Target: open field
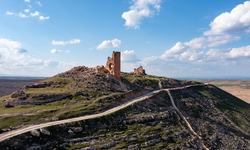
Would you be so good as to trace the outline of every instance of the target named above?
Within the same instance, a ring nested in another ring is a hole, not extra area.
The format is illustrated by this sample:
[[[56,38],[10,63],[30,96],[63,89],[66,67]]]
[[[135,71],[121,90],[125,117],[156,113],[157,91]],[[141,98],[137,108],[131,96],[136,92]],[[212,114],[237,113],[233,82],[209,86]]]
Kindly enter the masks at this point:
[[[250,103],[250,81],[241,81],[231,80],[233,81],[227,80],[213,80],[209,81],[203,81],[214,85],[231,94],[243,100],[248,103]]]
[[[0,97],[8,95],[15,91],[21,90],[23,87],[23,86],[27,85],[31,85],[36,82],[42,79],[23,79],[15,78],[13,79],[0,79]]]

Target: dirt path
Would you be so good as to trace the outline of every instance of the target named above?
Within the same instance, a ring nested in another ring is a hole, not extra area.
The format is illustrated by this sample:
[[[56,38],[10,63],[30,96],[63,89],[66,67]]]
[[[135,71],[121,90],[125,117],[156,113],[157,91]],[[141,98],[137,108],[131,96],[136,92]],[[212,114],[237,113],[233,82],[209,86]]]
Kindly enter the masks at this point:
[[[153,96],[161,91],[165,90],[174,90],[188,88],[186,87],[199,86],[197,85],[188,85],[186,86],[179,87],[175,88],[172,88],[160,90],[156,90],[148,93],[144,95],[133,99],[118,106],[103,112],[96,114],[83,116],[69,119],[62,120],[50,122],[40,124],[36,125],[31,125],[27,127],[15,130],[10,131],[5,133],[0,134],[0,142],[15,136],[28,132],[33,130],[47,127],[51,126],[56,125],[73,122],[84,120],[91,119],[99,117],[113,113],[122,109],[137,102],[142,101]],[[192,129],[189,123],[188,124],[190,127]],[[175,105],[174,106],[178,109]],[[171,96],[170,98],[172,98]]]
[[[203,143],[202,139],[193,129],[187,120],[182,114],[176,106],[172,97],[169,89],[165,89],[165,90],[168,94],[171,100],[171,102],[174,108],[185,123],[188,128],[188,129],[193,136],[194,136],[198,139],[200,147],[202,147],[202,149],[208,150],[208,149]]]

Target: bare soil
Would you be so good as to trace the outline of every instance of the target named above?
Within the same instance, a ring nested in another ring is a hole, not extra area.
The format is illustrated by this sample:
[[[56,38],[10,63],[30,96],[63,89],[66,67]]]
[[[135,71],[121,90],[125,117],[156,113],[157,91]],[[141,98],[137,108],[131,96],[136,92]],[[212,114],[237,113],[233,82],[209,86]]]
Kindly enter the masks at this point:
[[[208,81],[208,83],[216,85],[221,85],[225,84],[226,86],[226,84],[231,85],[235,85],[246,84],[250,84],[250,81],[246,81],[234,80],[218,80],[216,81]]]
[[[212,81],[205,81],[208,83],[212,84],[229,93],[250,104],[250,81],[231,80],[216,80]],[[241,86],[247,84],[249,86]]]
[[[220,86],[222,87],[218,87],[225,91],[241,99],[250,104],[250,86],[249,88],[238,86]]]

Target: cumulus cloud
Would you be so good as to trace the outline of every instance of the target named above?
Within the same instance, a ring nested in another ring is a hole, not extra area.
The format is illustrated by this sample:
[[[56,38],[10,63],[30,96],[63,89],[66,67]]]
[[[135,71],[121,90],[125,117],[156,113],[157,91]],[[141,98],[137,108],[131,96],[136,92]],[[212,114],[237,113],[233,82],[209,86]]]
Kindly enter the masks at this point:
[[[35,58],[28,60],[26,65],[29,66],[40,66],[44,65],[44,61],[41,59],[33,59]]]
[[[40,13],[37,11],[33,12],[35,13],[30,13],[30,16],[35,17],[35,16],[39,16]]]
[[[140,60],[136,57],[138,56],[136,55],[134,50],[128,51],[130,50],[126,50],[122,52],[121,55],[121,61],[126,62],[136,62]]]
[[[55,67],[59,66],[60,62],[57,60],[53,60],[49,59],[51,60],[45,60],[44,62],[45,66],[54,67]]]
[[[62,41],[57,41],[53,40],[52,43],[52,45],[64,45],[62,46],[69,44],[78,44],[82,41],[79,39],[72,39],[74,40]]]
[[[9,15],[14,15],[15,13],[7,11],[6,14]]]
[[[33,7],[30,5],[27,6],[29,7],[25,9],[18,13],[16,13],[8,11],[7,10],[6,15],[11,15],[16,16],[22,18],[26,18],[33,17],[37,18],[42,21],[45,20],[51,19],[50,18],[49,16],[45,16],[39,12],[38,11],[32,12],[30,12],[30,9]],[[41,6],[43,5],[39,2],[41,1],[36,1],[37,5]],[[31,2],[28,0],[27,0],[27,2]]]
[[[117,39],[112,39],[114,40],[106,40],[101,43],[97,48],[98,49],[114,48],[119,48],[121,44],[121,40]]]
[[[11,50],[11,51],[15,51],[21,49],[22,47],[21,43],[17,42],[18,41],[14,41],[7,39],[0,39],[0,47],[3,48],[7,48]]]
[[[56,53],[61,53],[61,50],[52,49],[51,52],[51,53],[55,54]]]
[[[25,9],[24,11],[25,13],[29,13],[30,10],[29,9]]]
[[[38,6],[42,7],[42,5],[40,1],[36,1],[36,3]]]
[[[22,55],[28,51],[24,49],[23,50],[21,43],[7,39],[0,39],[0,53],[2,57],[1,60],[2,64],[4,62],[17,61],[21,60],[26,56]]]
[[[52,43],[52,45],[66,45],[66,42],[64,41],[57,41],[53,40]]]
[[[25,14],[24,15],[21,11],[17,16],[19,16],[21,18],[28,18],[29,16]]]
[[[203,37],[195,38],[188,42],[183,43],[179,42],[178,42],[171,48],[164,53],[161,57],[161,59],[171,59],[188,60],[192,61],[201,58],[203,53],[201,50],[205,49],[206,48],[217,47],[224,44],[228,43],[232,41],[236,41],[240,39],[241,38],[236,36],[230,35],[224,35],[222,36],[215,36]],[[201,51],[202,52],[197,52],[200,51]]]
[[[220,59],[221,60],[234,60],[245,59],[249,59],[250,57],[250,45],[246,46],[245,46],[237,48],[231,48],[226,50],[212,49],[211,49],[205,53],[205,58],[204,56],[205,61],[209,61],[213,60],[212,61]]]
[[[50,18],[49,16],[45,17],[43,16],[39,16],[39,19],[43,21],[44,20],[46,20]]]
[[[75,66],[79,65],[78,63],[74,62],[67,62],[67,63],[56,60],[50,59],[46,60],[40,59],[35,56],[25,52],[27,52],[27,50],[23,49],[21,43],[17,41],[13,41],[9,39],[0,39],[0,62],[1,74],[23,75],[28,76],[26,75],[39,76],[48,76],[58,74],[58,72],[62,72],[67,70]]]
[[[126,26],[129,28],[135,29],[139,29],[140,28],[139,24],[140,25],[142,20],[147,17],[152,17],[157,12],[159,12],[161,6],[160,5],[162,1],[163,0],[133,0],[133,2],[134,2],[132,6],[130,6],[130,10],[122,14],[122,18],[126,20],[125,25]]]
[[[233,32],[237,32],[241,31],[249,33],[248,31],[250,31],[250,1],[247,1],[242,4],[237,5],[236,7],[231,10],[231,12],[225,12],[216,17],[209,25],[211,29],[205,32],[204,33],[205,36],[214,35],[218,35]]]
[[[70,53],[71,51],[70,50],[66,50],[65,53]]]
[[[23,0],[26,2],[30,2],[30,0]]]

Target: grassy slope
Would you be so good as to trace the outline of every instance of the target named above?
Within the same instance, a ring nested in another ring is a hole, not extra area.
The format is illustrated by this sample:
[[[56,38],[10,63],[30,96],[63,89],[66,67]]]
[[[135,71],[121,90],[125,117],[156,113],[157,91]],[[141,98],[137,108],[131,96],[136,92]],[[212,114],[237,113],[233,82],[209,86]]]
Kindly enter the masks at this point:
[[[166,93],[162,92],[147,101],[140,102],[110,115],[95,119],[83,121],[72,125],[68,125],[64,128],[57,126],[46,128],[53,133],[51,138],[59,142],[64,142],[61,137],[67,139],[100,135],[104,135],[104,137],[99,139],[102,141],[110,141],[115,137],[113,134],[117,136],[132,136],[138,133],[140,135],[138,139],[134,141],[132,140],[121,140],[113,147],[111,149],[125,148],[130,145],[139,143],[141,145],[152,139],[145,137],[148,135],[159,133],[161,137],[169,137],[175,141],[168,140],[168,141],[161,140],[161,141],[147,147],[146,149],[161,149],[178,145],[182,147],[184,143],[187,143],[191,138],[183,123],[172,108],[170,108],[171,104]],[[208,145],[215,149],[223,148],[224,144],[219,144],[225,142],[231,138],[237,142],[241,136],[243,134],[250,134],[249,128],[250,124],[250,105],[239,99],[215,87],[208,87],[199,86],[189,88],[186,90],[171,91],[177,105],[190,122],[196,132],[201,135],[206,145]],[[126,120],[138,118],[139,119],[143,116],[158,116],[162,113],[171,115],[164,120],[157,119],[147,122],[135,122],[127,124],[120,123],[116,124],[117,119],[122,119]],[[67,131],[73,127],[71,126],[82,126],[85,132],[76,134],[72,137],[68,137]],[[72,142],[64,149],[75,149],[90,146],[90,144],[80,144],[76,142]],[[246,132],[241,134],[241,135],[235,134],[240,131],[233,126],[222,116],[223,114],[239,127]],[[98,128],[99,123],[109,125],[113,124],[112,128],[102,129]],[[210,135],[212,137],[215,135],[219,138],[215,141],[211,143]],[[215,107],[209,107],[205,105],[210,104],[206,101],[214,102]],[[220,130],[222,126],[229,131],[217,131],[218,127]],[[212,145],[218,141],[220,141],[218,145]],[[183,134],[181,140],[179,134]],[[171,119],[178,117],[172,121]],[[223,140],[223,136],[227,138]]]
[[[74,139],[86,137],[97,136],[101,137],[95,141],[105,142],[107,143],[111,142],[115,138],[120,137],[120,139],[116,145],[110,148],[111,150],[123,148],[126,148],[130,145],[136,144],[143,145],[147,142],[155,138],[149,137],[153,134],[157,134],[156,138],[165,137],[169,137],[165,140],[161,140],[151,145],[147,146],[146,150],[147,149],[160,149],[164,148],[173,147],[177,145],[181,145],[188,142],[191,137],[184,125],[176,113],[171,107],[171,103],[169,98],[166,92],[161,92],[154,97],[147,100],[148,101],[139,102],[124,109],[120,110],[116,113],[105,116],[99,118],[82,121],[75,123],[67,124],[64,127],[60,126],[54,126],[46,128],[52,133],[48,140],[51,142],[55,141],[58,142],[56,145],[51,144],[52,147],[45,147],[48,149],[58,146],[65,142],[65,139]],[[42,135],[38,138],[30,135],[30,133],[26,133],[27,137],[32,141],[30,141],[24,138],[21,135],[15,138],[21,141],[18,143],[27,142],[27,145],[38,143],[41,145],[46,144],[43,138],[47,139],[48,137]],[[97,149],[99,149],[97,144],[88,144],[79,142],[75,141],[77,142],[73,142],[60,149],[65,149],[70,150],[77,149],[89,146],[97,146]],[[79,133],[69,136],[68,130],[80,126],[84,128],[83,132]],[[144,117],[149,117],[153,116],[156,118],[146,121],[137,121]],[[106,124],[109,128],[98,128],[102,124]],[[168,115],[164,118],[161,118],[160,115]],[[122,121],[130,121],[130,123],[125,123]],[[124,137],[129,137],[132,139],[127,139]],[[182,137],[178,136],[182,134]],[[131,137],[136,137],[134,139]],[[23,147],[18,147],[21,149]]]
[[[0,117],[0,128],[7,128],[10,126],[15,126],[32,124],[36,124],[49,121],[53,118],[65,119],[68,118],[79,116],[86,114],[96,113],[97,112],[107,108],[115,104],[115,100],[114,99],[107,102],[97,103],[98,99],[103,98],[109,96],[114,96],[118,95],[122,96],[124,92],[112,92],[108,95],[103,95],[100,91],[96,91],[90,88],[86,88],[86,84],[85,86],[84,83],[78,83],[78,87],[74,86],[76,82],[73,80],[60,78],[56,76],[54,77],[42,80],[39,82],[45,82],[56,81],[66,83],[56,88],[51,87],[41,88],[29,88],[24,92],[30,95],[45,94],[49,95],[62,94],[70,94],[74,95],[76,91],[85,91],[90,97],[90,99],[86,99],[85,97],[81,96],[75,96],[71,99],[63,99],[59,101],[48,103],[44,105],[30,105],[16,106],[12,108],[5,108],[2,100],[10,98],[10,95],[0,98],[0,114],[18,114],[18,116],[4,116]],[[136,80],[140,82],[144,87],[149,86],[154,89],[158,88],[158,82],[160,78],[151,76],[147,76],[144,78],[140,76],[127,75],[122,77],[122,81],[126,80],[130,83]],[[26,101],[40,101],[34,98],[35,99],[29,99]],[[32,116],[23,116],[23,114],[35,114]]]

